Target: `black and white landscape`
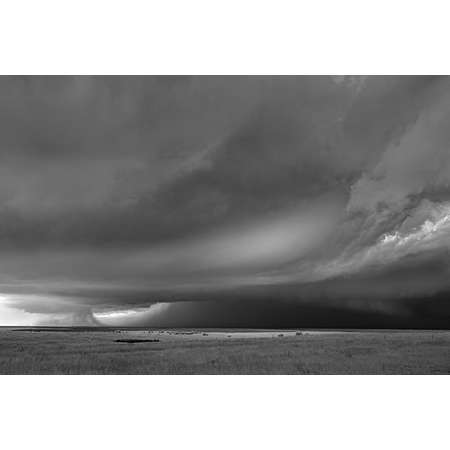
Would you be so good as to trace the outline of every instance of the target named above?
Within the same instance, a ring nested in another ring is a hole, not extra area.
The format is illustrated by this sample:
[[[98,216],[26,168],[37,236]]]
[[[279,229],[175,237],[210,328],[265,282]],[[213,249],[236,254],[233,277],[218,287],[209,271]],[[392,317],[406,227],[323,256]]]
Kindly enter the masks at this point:
[[[89,77],[1,76],[0,85],[0,373],[304,373],[450,373],[450,77],[440,76],[125,76]]]

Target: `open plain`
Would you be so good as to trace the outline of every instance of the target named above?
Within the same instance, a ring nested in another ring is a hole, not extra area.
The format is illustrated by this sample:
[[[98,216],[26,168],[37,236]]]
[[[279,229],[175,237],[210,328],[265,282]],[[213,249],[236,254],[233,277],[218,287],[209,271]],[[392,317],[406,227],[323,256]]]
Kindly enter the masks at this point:
[[[446,374],[450,373],[450,331],[400,331],[383,330],[363,331],[261,330],[198,330],[176,329],[168,330],[80,328],[5,328],[0,328],[0,374],[7,374]]]

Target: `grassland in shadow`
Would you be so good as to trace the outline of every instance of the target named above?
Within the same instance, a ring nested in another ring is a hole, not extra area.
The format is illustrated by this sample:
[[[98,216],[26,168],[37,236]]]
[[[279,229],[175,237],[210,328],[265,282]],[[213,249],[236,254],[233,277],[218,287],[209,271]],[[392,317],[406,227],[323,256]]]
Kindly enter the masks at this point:
[[[189,336],[185,339],[155,338],[141,332],[119,337],[135,342],[118,342],[118,335],[112,331],[104,332],[72,332],[68,333],[47,331],[32,333],[22,330],[0,330],[0,374],[7,374],[446,374],[450,373],[450,332],[413,331],[389,332],[353,332],[338,334],[304,334],[266,338],[212,339],[207,333]]]

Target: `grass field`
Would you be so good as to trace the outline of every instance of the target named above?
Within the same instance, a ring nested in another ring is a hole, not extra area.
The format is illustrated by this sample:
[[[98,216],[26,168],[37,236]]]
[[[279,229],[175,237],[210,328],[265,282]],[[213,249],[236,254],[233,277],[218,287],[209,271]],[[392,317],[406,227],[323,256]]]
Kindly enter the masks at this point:
[[[16,329],[2,328],[0,332],[0,374],[7,374],[446,374],[450,373],[450,331],[353,331],[349,332],[277,331],[195,330],[129,330],[69,329],[65,330],[47,329]]]

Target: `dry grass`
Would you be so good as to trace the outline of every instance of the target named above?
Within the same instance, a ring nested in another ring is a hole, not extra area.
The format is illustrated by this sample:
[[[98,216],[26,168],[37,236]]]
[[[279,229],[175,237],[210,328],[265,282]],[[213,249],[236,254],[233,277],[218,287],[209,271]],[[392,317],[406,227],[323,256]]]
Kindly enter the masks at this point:
[[[0,330],[0,373],[5,374],[436,374],[450,374],[450,332],[372,332],[308,335],[303,334],[265,338],[228,338],[229,332],[222,338],[211,338],[211,333],[192,334],[175,339],[164,337],[158,342],[139,342],[133,344],[115,341],[118,336],[113,331],[63,332],[44,331],[37,333],[26,331]],[[124,337],[145,338],[158,336],[141,333],[125,333]]]

